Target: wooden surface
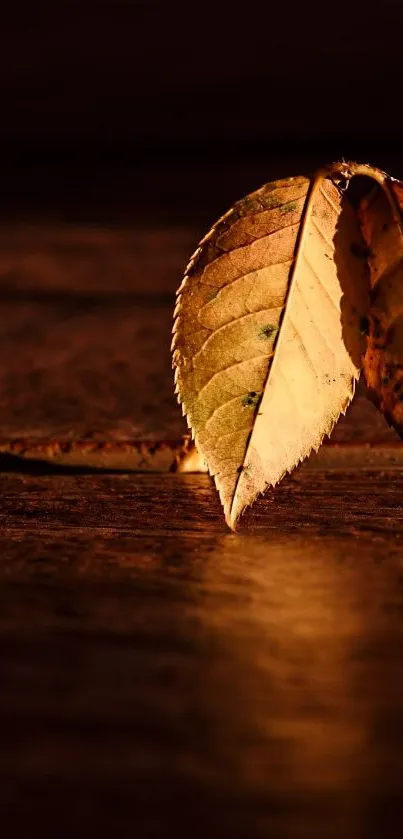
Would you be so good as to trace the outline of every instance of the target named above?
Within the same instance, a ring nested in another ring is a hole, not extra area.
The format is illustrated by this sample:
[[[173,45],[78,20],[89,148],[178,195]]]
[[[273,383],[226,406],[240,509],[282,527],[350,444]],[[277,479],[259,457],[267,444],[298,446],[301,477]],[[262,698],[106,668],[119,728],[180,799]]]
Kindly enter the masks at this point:
[[[0,298],[3,316],[0,337],[0,440],[71,441],[94,439],[101,441],[178,441],[187,430],[174,396],[170,349],[174,296],[188,259],[204,230],[194,227],[140,229],[61,225],[13,225],[0,232]],[[359,440],[392,442],[398,438],[364,396],[362,387],[357,398],[332,435],[332,442]]]
[[[337,430],[321,456],[304,464],[247,512],[236,535],[226,529],[215,490],[207,474],[169,474],[173,456],[164,459],[165,474],[90,473],[89,442],[111,447],[144,445],[151,453],[165,441],[172,452],[186,429],[173,397],[169,350],[173,295],[179,274],[201,230],[182,228],[155,232],[16,228],[2,235],[0,296],[3,316],[0,340],[0,615],[1,679],[0,820],[8,837],[136,836],[141,839],[218,836],[224,839],[376,839],[400,835],[403,782],[403,464],[399,442],[361,392]],[[77,445],[83,454],[79,473],[51,455]],[[35,462],[16,454],[36,454]]]
[[[107,836],[116,833],[146,837],[221,835],[227,837],[289,837],[349,839],[397,835],[403,787],[403,658],[402,475],[311,474],[302,471],[256,505],[235,536],[223,524],[217,497],[207,476],[2,476],[0,487],[0,637],[2,668],[0,703],[2,725],[0,817],[18,836]]]

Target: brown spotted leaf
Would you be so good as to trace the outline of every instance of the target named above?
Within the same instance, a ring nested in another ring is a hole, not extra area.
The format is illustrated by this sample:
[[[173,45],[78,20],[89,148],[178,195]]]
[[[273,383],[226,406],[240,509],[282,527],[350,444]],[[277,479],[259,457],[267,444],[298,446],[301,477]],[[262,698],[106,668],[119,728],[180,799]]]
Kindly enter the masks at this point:
[[[403,437],[403,235],[402,230],[403,184],[376,169],[362,166],[359,172],[373,178],[373,187],[369,195],[360,202],[359,213],[363,235],[366,243],[370,273],[370,305],[364,325],[368,337],[367,347],[363,361],[363,369],[370,396],[391,424]]]
[[[177,391],[197,446],[215,480],[228,524],[233,528],[244,508],[268,487],[275,484],[313,450],[317,450],[351,400],[361,364],[360,320],[365,312],[365,260],[357,258],[354,249],[364,249],[356,214],[335,182],[343,168],[341,164],[319,173],[311,180],[300,176],[268,184],[237,203],[208,233],[191,260],[178,294],[174,325],[173,354]]]

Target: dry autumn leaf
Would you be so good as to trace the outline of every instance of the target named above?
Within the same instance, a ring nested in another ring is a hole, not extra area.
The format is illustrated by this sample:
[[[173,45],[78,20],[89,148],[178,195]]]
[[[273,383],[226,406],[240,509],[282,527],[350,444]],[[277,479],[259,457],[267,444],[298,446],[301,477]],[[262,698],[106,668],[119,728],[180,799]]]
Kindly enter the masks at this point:
[[[366,261],[359,258],[364,247],[356,214],[337,183],[345,166],[337,163],[311,178],[297,177],[270,183],[238,202],[208,233],[192,258],[178,294],[175,316],[173,350],[177,392],[198,448],[216,482],[229,526],[234,528],[240,513],[268,486],[275,484],[321,443],[350,402],[361,366],[362,344],[359,325],[366,308]]]
[[[361,166],[358,173],[374,179],[371,193],[361,201],[359,210],[362,232],[368,248],[368,261],[370,272],[370,303],[367,317],[366,330],[368,334],[367,348],[363,361],[364,374],[370,396],[389,422],[403,437],[403,234],[402,230],[403,184],[380,171],[368,166]]]

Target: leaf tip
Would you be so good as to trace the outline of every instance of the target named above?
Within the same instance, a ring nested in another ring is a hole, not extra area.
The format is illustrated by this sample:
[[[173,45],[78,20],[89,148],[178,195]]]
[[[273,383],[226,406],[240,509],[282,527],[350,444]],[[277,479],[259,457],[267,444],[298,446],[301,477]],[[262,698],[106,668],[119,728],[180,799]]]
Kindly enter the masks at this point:
[[[239,520],[244,511],[246,506],[248,506],[248,502],[240,501],[236,493],[227,507],[226,503],[223,505],[224,509],[225,519],[228,526],[234,533],[237,529]]]
[[[230,509],[225,511],[225,519],[226,523],[233,533],[236,531],[239,517],[239,514],[233,511],[232,506]]]

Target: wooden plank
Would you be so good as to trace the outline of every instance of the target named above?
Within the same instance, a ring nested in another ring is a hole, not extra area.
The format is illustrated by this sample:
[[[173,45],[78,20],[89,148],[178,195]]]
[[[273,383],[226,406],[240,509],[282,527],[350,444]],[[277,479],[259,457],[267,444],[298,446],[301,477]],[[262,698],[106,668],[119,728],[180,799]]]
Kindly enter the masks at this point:
[[[180,282],[186,264],[204,231],[196,226],[166,225],[143,226],[136,224],[95,225],[90,224],[18,223],[11,225],[3,223],[0,229],[0,295],[9,300],[30,300],[70,304],[75,294],[85,304],[96,295],[113,306],[119,295],[123,304],[129,294],[133,303],[138,295],[150,298],[163,294],[173,295]]]
[[[149,535],[151,544],[158,534],[166,538],[169,534],[188,533],[199,535],[230,534],[223,520],[221,506],[213,482],[207,475],[167,475],[141,474],[43,475],[0,474],[0,522],[3,532],[13,527],[17,532],[38,528],[42,531],[63,528],[79,530],[91,529]],[[310,529],[336,534],[388,532],[396,536],[401,534],[403,526],[403,470],[318,470],[313,472],[303,464],[275,488],[270,490],[247,511],[241,520],[240,533],[273,532],[279,534]]]
[[[171,835],[201,839],[208,833],[228,839],[275,837],[282,839],[356,839],[363,813],[375,813],[374,828],[364,834],[374,839],[381,835],[378,810],[390,834],[403,791],[402,564],[402,475],[309,474],[301,469],[255,506],[235,536],[224,526],[216,494],[207,476],[0,476],[0,648],[2,665],[0,779],[0,820],[20,836],[62,837],[135,833],[141,839]]]
[[[153,468],[166,469],[175,459],[174,450],[187,430],[174,396],[170,349],[174,292],[197,231],[193,228],[167,228],[156,230],[88,228],[84,226],[18,226],[0,231],[0,296],[3,316],[0,337],[0,443],[2,450],[79,465],[115,467],[122,462],[122,444],[132,448],[128,468],[142,468],[144,455],[137,456],[139,443],[148,445]],[[332,435],[332,442],[392,442],[398,439],[366,398],[361,387],[355,401]],[[154,458],[153,448],[166,441],[168,457]],[[91,443],[108,445],[90,456]]]
[[[15,454],[89,467],[172,469],[185,426],[173,398],[169,350],[172,308],[167,298],[122,287],[112,294],[87,278],[85,290],[66,288],[70,269],[51,289],[34,273],[25,283],[3,286],[3,324],[0,339],[0,416],[2,468],[21,471],[0,474],[0,640],[3,680],[0,702],[2,725],[0,820],[18,836],[34,830],[57,837],[135,831],[141,839],[167,834],[201,837],[218,832],[225,839],[268,836],[356,838],[355,797],[370,805],[400,800],[402,771],[401,716],[401,541],[403,534],[401,453],[374,408],[360,396],[334,432],[341,447],[327,446],[246,513],[236,536],[226,529],[215,488],[207,475],[47,474],[43,464],[14,462]],[[389,732],[373,749],[373,728],[382,724]]]
[[[4,321],[0,334],[0,437],[5,438],[46,438],[55,437],[59,440],[83,439],[124,440],[148,439],[152,441],[180,438],[186,429],[175,400],[170,354],[171,308],[112,301],[100,302],[62,299],[60,303],[32,302],[4,303],[2,308]]]

